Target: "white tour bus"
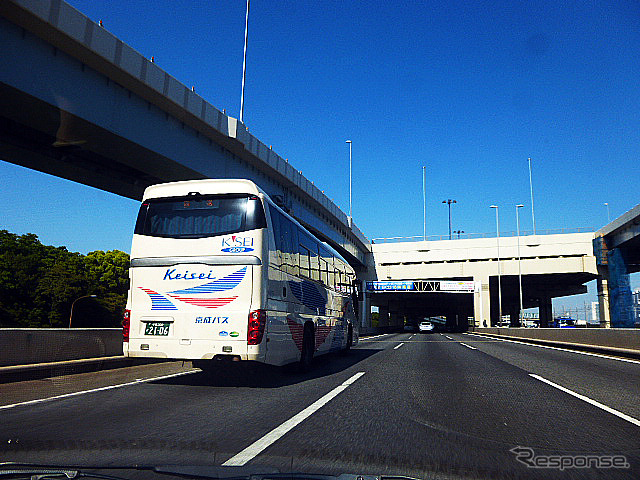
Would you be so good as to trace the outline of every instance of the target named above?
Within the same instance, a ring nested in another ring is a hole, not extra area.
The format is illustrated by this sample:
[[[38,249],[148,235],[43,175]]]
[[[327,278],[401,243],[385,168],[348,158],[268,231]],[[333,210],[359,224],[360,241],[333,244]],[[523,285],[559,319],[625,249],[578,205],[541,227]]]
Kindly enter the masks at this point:
[[[357,343],[359,334],[354,310],[357,306],[354,271],[344,259],[330,247],[317,239],[273,202],[262,190],[249,180],[210,179],[159,184],[146,188],[136,224],[131,248],[130,287],[123,326],[125,355],[132,357],[148,357],[194,360],[194,366],[206,369],[213,359],[250,360],[278,365],[299,361],[307,367],[314,356],[338,350],[346,350]]]

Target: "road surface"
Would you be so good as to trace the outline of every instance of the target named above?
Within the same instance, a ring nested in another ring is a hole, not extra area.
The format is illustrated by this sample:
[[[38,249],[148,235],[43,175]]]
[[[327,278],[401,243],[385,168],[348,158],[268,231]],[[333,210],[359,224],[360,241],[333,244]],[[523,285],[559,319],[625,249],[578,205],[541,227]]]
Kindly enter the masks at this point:
[[[233,365],[210,376],[179,361],[0,385],[0,453],[2,459],[35,462],[108,464],[192,464],[245,465],[313,473],[395,473],[427,478],[640,478],[640,363],[463,334],[423,334],[401,333],[378,336],[362,341],[350,354],[318,358],[311,373],[261,366]],[[561,469],[527,467],[511,450],[519,446],[521,458],[530,452],[538,466],[561,457],[577,463]],[[628,468],[577,468],[586,455],[598,463],[613,456]]]

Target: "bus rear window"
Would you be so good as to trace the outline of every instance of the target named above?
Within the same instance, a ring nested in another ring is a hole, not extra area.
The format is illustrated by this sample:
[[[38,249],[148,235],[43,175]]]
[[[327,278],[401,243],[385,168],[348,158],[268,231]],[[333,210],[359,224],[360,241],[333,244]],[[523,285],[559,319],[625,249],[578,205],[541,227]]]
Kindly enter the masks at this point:
[[[134,233],[139,235],[174,238],[201,238],[245,231],[266,227],[263,207],[259,198],[254,196],[241,196],[217,195],[215,196],[199,196],[177,197],[158,199],[149,199],[142,204],[138,216]]]

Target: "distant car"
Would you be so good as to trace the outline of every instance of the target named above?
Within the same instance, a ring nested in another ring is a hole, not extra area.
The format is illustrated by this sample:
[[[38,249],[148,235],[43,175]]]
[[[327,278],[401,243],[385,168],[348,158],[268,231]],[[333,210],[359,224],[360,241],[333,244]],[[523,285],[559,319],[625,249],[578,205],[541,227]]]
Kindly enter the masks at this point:
[[[404,327],[404,331],[414,331],[414,325],[412,324],[406,324]]]
[[[431,322],[425,321],[424,321],[419,324],[419,332],[424,333],[429,333],[433,332],[434,328],[434,326]]]

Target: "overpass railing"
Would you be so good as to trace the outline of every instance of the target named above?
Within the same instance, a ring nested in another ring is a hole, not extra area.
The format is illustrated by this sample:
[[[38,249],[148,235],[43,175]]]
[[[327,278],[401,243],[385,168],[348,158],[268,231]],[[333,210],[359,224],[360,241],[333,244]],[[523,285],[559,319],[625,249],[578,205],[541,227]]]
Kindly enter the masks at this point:
[[[497,236],[496,232],[486,233],[466,233],[462,232],[452,234],[450,239],[448,234],[440,235],[429,235],[425,237],[422,235],[373,238],[371,241],[372,244],[386,243],[405,242],[432,241],[468,239],[489,238],[494,238]],[[536,229],[535,235],[550,235],[559,234],[582,233],[591,233],[597,230],[591,227],[574,227],[572,228],[540,229]],[[513,237],[517,236],[517,231],[500,232],[500,237]],[[530,236],[534,235],[533,230],[520,230],[520,236]]]

